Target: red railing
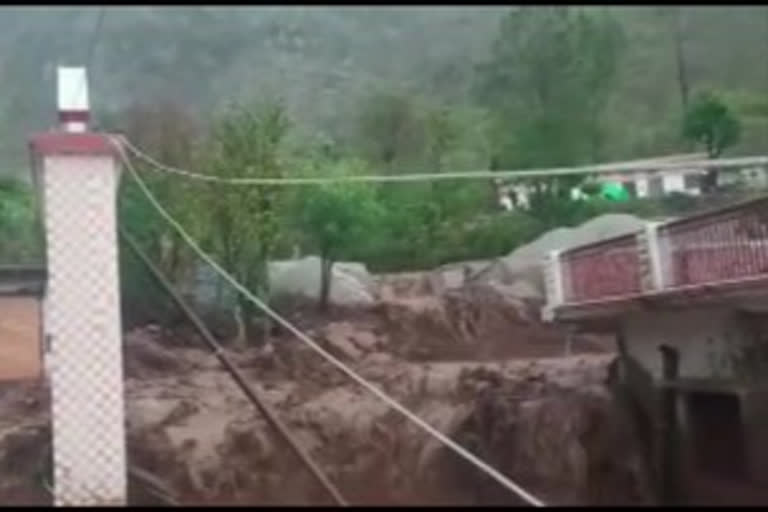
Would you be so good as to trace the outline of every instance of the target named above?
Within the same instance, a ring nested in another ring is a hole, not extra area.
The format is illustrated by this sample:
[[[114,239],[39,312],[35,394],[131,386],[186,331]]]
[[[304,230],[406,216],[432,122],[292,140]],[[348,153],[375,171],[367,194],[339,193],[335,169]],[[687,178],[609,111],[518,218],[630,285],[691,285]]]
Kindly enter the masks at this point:
[[[643,236],[635,233],[574,248],[561,252],[550,274],[556,284],[551,292],[555,303],[575,304],[624,297],[689,286],[706,285],[768,277],[768,197],[666,223],[652,229],[651,225]]]
[[[768,199],[763,198],[712,212],[693,216],[668,223],[659,228],[660,260],[662,264],[664,287],[671,288],[689,285],[717,283],[723,281],[756,277],[768,273]]]
[[[641,292],[640,256],[635,233],[564,251],[560,256],[563,290],[563,298],[566,303],[574,303],[610,297],[635,294]]]

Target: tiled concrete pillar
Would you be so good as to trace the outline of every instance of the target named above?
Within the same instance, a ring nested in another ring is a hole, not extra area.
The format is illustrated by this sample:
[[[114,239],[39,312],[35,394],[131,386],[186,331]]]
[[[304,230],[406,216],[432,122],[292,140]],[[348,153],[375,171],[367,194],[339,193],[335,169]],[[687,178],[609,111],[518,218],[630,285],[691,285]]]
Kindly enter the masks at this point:
[[[107,135],[81,132],[82,124],[88,121],[86,111],[60,111],[63,130],[34,136],[31,142],[35,176],[44,215],[48,280],[45,304],[45,330],[50,339],[49,361],[51,374],[55,505],[124,505],[126,498],[126,468],[123,375],[116,220],[116,198],[119,176],[116,151]]]

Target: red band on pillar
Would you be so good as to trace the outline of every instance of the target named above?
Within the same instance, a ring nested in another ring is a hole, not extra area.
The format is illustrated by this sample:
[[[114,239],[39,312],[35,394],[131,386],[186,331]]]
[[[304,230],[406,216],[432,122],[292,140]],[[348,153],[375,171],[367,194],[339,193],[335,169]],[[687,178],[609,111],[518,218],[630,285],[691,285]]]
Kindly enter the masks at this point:
[[[76,155],[80,154],[87,155],[119,155],[119,152],[114,145],[109,135],[90,133],[70,133],[53,132],[49,133],[37,134],[31,138],[30,144],[33,155],[42,155],[65,154]]]
[[[90,118],[90,111],[82,110],[77,111],[73,110],[71,111],[59,111],[59,121],[62,123],[85,123],[87,124]]]

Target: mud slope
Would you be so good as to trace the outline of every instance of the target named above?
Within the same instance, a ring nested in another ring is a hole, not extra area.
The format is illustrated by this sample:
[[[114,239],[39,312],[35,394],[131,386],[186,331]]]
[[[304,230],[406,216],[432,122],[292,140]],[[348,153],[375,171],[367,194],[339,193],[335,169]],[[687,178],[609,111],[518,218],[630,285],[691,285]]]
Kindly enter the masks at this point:
[[[395,293],[383,286],[375,305],[337,309],[321,316],[312,305],[296,303],[284,314],[335,355],[432,424],[549,502],[565,504],[630,504],[646,502],[648,492],[638,446],[631,429],[604,384],[611,355],[591,340],[579,339],[574,347],[583,354],[562,358],[564,333],[538,322],[537,304],[521,300],[502,286],[485,284],[432,292],[394,285]],[[128,451],[131,464],[160,478],[184,504],[327,504],[327,497],[207,352],[194,348],[200,341],[187,331],[170,332],[154,325],[125,334],[125,360]],[[353,504],[521,504],[520,500],[446,449],[285,332],[276,331],[267,347],[231,354],[233,358]],[[47,392],[41,385],[0,388],[0,504],[50,503],[49,425]],[[131,503],[142,504],[153,502],[135,480],[129,478]]]
[[[442,363],[422,364],[403,361],[382,353],[372,353],[354,363],[359,371],[445,432],[513,478],[517,478],[551,503],[643,503],[647,494],[637,447],[602,384],[609,358],[605,356],[513,361],[501,363]],[[129,377],[126,386],[130,460],[133,464],[158,476],[178,493],[183,504],[324,504],[329,500],[254,411],[231,381],[204,352],[187,349],[161,350],[153,347],[153,358],[143,354],[143,342],[129,341],[127,359],[142,378]],[[354,504],[519,504],[519,500],[445,449],[366,392],[340,379],[333,370],[312,372],[298,378],[281,378],[290,362],[277,369],[263,356],[242,353],[238,358],[252,382],[259,382],[266,397]],[[43,503],[49,500],[43,484],[50,467],[47,460],[48,415],[44,389],[37,387],[8,388],[0,401],[3,419],[0,434],[0,503]],[[323,365],[297,347],[293,360]],[[166,356],[177,363],[159,373],[157,361]],[[132,490],[133,503],[148,503],[137,489]],[[147,370],[146,359],[155,367]]]

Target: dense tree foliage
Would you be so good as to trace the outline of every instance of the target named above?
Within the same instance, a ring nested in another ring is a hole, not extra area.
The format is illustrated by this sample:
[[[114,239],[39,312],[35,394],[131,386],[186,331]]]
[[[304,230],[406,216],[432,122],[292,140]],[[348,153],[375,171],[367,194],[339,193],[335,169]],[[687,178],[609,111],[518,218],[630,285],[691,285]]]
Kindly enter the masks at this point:
[[[684,136],[702,144],[709,158],[718,158],[725,149],[737,143],[741,132],[741,126],[738,119],[723,102],[718,96],[710,92],[703,92],[695,97],[684,118]]]
[[[321,309],[327,309],[332,284],[331,277],[334,263],[355,248],[370,232],[378,227],[378,220],[382,214],[372,188],[364,184],[352,183],[338,183],[316,186],[297,196],[298,201],[295,207],[297,226],[307,243],[307,248],[321,257],[321,287],[319,295]],[[322,167],[322,175],[345,176],[364,173],[365,166],[358,162],[339,161]]]
[[[99,128],[125,133],[148,153],[170,165],[224,177],[276,177],[308,174],[433,172],[574,165],[684,152],[699,144],[711,156],[764,153],[768,139],[768,9],[761,7],[651,7],[567,6],[404,8],[187,7],[110,7],[90,64],[91,94]],[[570,190],[587,177],[515,181],[533,186],[530,210],[500,213],[493,183],[478,180],[316,187],[232,187],[187,181],[148,172],[136,163],[159,198],[237,278],[268,300],[267,261],[291,256],[296,245],[323,258],[326,279],[335,261],[351,259],[365,262],[374,272],[427,268],[451,261],[500,256],[554,226],[572,225],[620,206],[604,201],[569,201]],[[5,89],[0,102],[0,146],[7,174],[27,174],[24,134],[49,126],[53,119],[56,64],[78,64],[84,60],[98,12],[92,7],[5,8],[0,19],[0,71]],[[177,284],[189,282],[196,269],[195,258],[149,208],[127,178],[121,188],[120,216]],[[11,181],[0,185],[0,229],[4,259],[19,260],[40,257],[30,226],[36,216],[29,188]],[[682,209],[687,200],[676,198],[660,202],[632,201],[619,208],[651,216]],[[253,312],[243,303],[243,316],[249,324]],[[693,94],[716,89],[720,94]]]
[[[379,7],[362,10],[339,7],[180,7],[110,6],[93,53],[91,79],[95,112],[118,111],[134,103],[170,96],[203,113],[222,107],[230,100],[248,100],[257,92],[280,94],[290,113],[299,122],[336,135],[354,135],[353,120],[359,118],[359,102],[370,95],[398,90],[443,100],[462,107],[475,102],[470,92],[476,80],[475,65],[488,61],[502,20],[521,9],[514,7]],[[602,26],[601,17],[611,18],[622,27],[625,41],[608,102],[604,107],[600,159],[622,159],[678,151],[684,144],[679,135],[683,88],[692,91],[702,87],[761,94],[768,88],[768,21],[764,6],[686,6],[680,7],[594,6],[570,8]],[[96,7],[61,6],[42,9],[37,7],[5,7],[0,18],[0,66],[4,87],[0,108],[0,151],[7,159],[5,172],[21,172],[26,162],[23,134],[49,125],[53,119],[56,64],[79,64],[85,60],[98,12]],[[755,154],[768,138],[768,122],[747,127],[741,145],[732,149]],[[523,10],[544,11],[549,8],[530,7]],[[595,94],[595,101],[604,102],[603,95]]]
[[[267,264],[273,255],[279,239],[281,226],[279,215],[284,199],[280,189],[273,186],[243,187],[225,187],[209,183],[204,189],[192,194],[200,198],[198,216],[199,236],[209,239],[212,252],[237,280],[252,290],[265,301],[269,301],[269,282]],[[224,178],[253,177],[278,178],[287,174],[282,153],[290,124],[280,103],[261,102],[250,106],[235,105],[213,123],[203,156],[204,168],[208,174]],[[251,330],[256,307],[240,295],[240,308],[247,333]]]
[[[0,180],[0,264],[12,264],[22,262],[40,262],[42,257],[42,247],[39,228],[38,223],[36,204],[32,188],[16,180],[5,178]]]
[[[685,114],[683,124],[683,135],[687,138],[702,145],[710,158],[718,158],[725,149],[737,143],[741,134],[741,125],[738,118],[733,114],[725,103],[716,95],[710,92],[701,92],[693,100]],[[717,184],[717,170],[711,169],[705,177],[704,186],[705,191],[712,191]]]

